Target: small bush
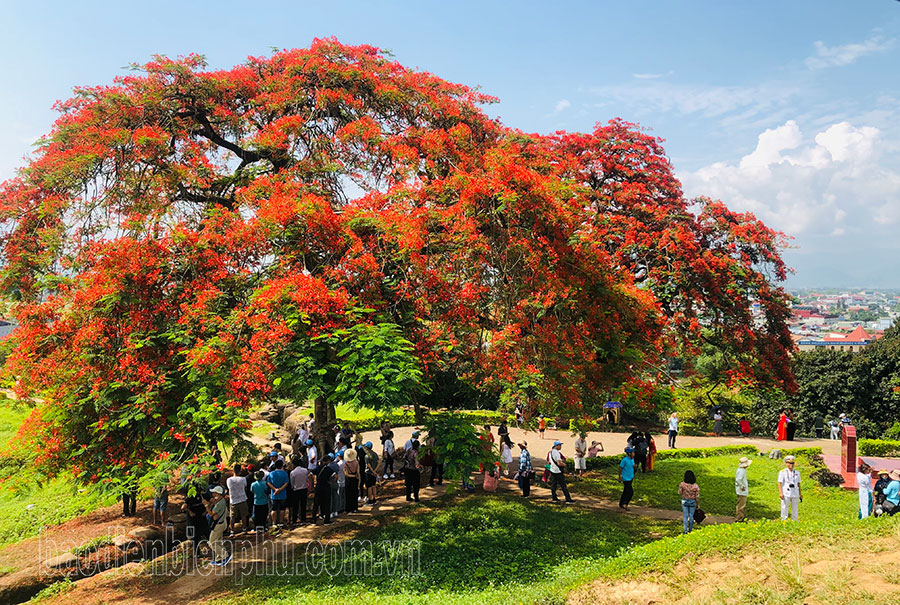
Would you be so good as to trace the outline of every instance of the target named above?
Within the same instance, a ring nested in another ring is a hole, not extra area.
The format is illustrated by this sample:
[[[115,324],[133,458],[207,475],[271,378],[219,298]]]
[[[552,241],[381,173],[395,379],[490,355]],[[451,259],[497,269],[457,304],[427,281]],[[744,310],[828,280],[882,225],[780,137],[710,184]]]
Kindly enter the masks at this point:
[[[900,441],[893,440],[860,439],[857,444],[859,456],[888,457],[900,455]]]
[[[696,448],[669,450],[664,450],[657,452],[656,461],[666,460],[697,458],[705,458],[723,455],[747,455],[756,456],[760,453],[757,447],[752,445],[728,445],[720,447],[704,448]],[[621,453],[607,456],[587,458],[586,463],[587,470],[594,470],[618,466],[625,453]],[[574,460],[568,459],[567,466],[570,470],[574,470]],[[821,448],[809,448],[820,450]]]
[[[810,477],[818,482],[818,484],[824,487],[838,487],[840,486],[845,482],[841,474],[833,473],[826,469],[820,469],[810,473]]]

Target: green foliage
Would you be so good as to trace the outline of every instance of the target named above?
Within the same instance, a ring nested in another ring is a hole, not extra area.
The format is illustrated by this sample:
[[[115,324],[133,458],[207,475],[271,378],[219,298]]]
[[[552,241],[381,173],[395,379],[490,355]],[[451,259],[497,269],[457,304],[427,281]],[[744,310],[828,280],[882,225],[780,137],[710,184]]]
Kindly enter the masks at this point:
[[[4,393],[0,393],[0,451],[5,450],[10,440],[15,434],[22,423],[32,410],[29,407],[12,400],[7,397]]]
[[[21,540],[36,535],[42,526],[48,526],[58,524],[101,507],[115,503],[115,496],[111,494],[104,494],[95,489],[75,489],[72,477],[60,477],[38,484],[20,485],[16,491],[8,488],[0,489],[0,546]]]
[[[36,594],[29,602],[33,603],[40,602],[54,598],[71,590],[75,587],[74,581],[67,577],[62,580],[56,582],[46,587]]]
[[[363,406],[380,410],[410,403],[412,399],[427,392],[419,362],[414,353],[414,346],[403,336],[399,326],[387,323],[371,324],[359,323],[347,329],[335,331],[331,337],[333,346],[344,345],[337,351],[336,373],[338,378],[330,395],[331,400],[359,408]]]
[[[857,445],[859,456],[886,457],[891,457],[900,456],[900,441],[894,440],[859,439]]]
[[[77,547],[73,548],[71,552],[77,556],[81,556],[95,552],[105,546],[112,544],[112,538],[108,535],[96,537],[88,542]]]
[[[760,453],[757,447],[752,445],[728,445],[712,448],[692,448],[658,451],[656,461],[665,460],[715,457],[733,455],[744,456],[758,456]],[[587,470],[595,470],[618,466],[625,453],[613,455],[586,458],[586,464]],[[570,470],[574,470],[574,460],[568,460],[567,465]]]
[[[762,395],[758,392],[747,389],[743,390],[730,389],[701,379],[680,386],[674,390],[674,407],[679,416],[679,432],[686,435],[700,435],[711,431],[713,423],[710,414],[710,409],[715,406],[721,406],[724,411],[723,424],[726,432],[739,432],[739,419],[745,416],[751,419],[753,407],[757,398]],[[762,422],[756,432],[763,432]]]
[[[499,458],[499,454],[493,451],[490,442],[481,438],[481,434],[473,425],[472,421],[464,415],[453,413],[433,414],[428,417],[425,429],[429,438],[434,437],[436,439],[434,449],[439,459],[444,461],[449,478],[467,478],[469,474],[481,464],[491,464]]]

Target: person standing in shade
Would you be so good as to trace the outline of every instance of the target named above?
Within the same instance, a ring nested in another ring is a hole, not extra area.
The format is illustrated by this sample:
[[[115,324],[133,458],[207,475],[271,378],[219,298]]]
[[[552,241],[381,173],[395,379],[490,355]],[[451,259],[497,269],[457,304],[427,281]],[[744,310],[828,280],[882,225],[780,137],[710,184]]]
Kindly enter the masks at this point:
[[[819,439],[823,438],[825,423],[824,419],[821,413],[817,413],[814,420],[814,427],[816,438]]]
[[[233,468],[233,475],[226,480],[226,484],[231,508],[231,531],[233,535],[237,530],[238,523],[243,523],[245,531],[249,531],[251,526],[251,521],[249,504],[246,489],[247,483],[243,468],[241,464],[235,464]]]
[[[345,495],[345,513],[354,513],[358,511],[359,499],[359,489],[362,482],[362,473],[357,451],[352,448],[348,448],[344,453]]]
[[[419,456],[420,442],[416,439],[412,441],[411,448],[404,453],[406,466],[404,476],[405,481],[406,501],[412,501],[419,502],[419,494],[421,482],[421,466],[419,460]]]
[[[859,518],[864,519],[868,517],[873,507],[873,488],[871,474],[872,470],[866,463],[861,463],[858,468],[857,476],[856,476],[858,487],[859,504],[860,508],[859,513]]]
[[[777,479],[779,494],[781,501],[781,520],[787,520],[789,513],[795,522],[798,518],[798,511],[799,503],[802,502],[801,481],[800,473],[794,469],[795,461],[794,455],[789,455],[784,458],[785,468],[780,471]]]
[[[299,456],[294,456],[292,460],[293,468],[289,475],[292,491],[291,490],[290,513],[289,521],[292,525],[296,525],[299,520],[300,525],[306,525],[306,518],[308,498],[309,470],[303,464],[303,459]]]
[[[683,533],[686,534],[692,532],[694,521],[694,514],[698,507],[699,490],[694,473],[689,470],[684,473],[683,481],[679,484],[678,493],[681,497],[681,501],[683,513]]]
[[[269,489],[266,483],[266,476],[264,470],[259,470],[256,474],[256,481],[251,484],[251,491],[253,495],[253,499],[254,507],[253,511],[255,529],[257,533],[264,532],[267,524],[267,519],[269,511]]]
[[[229,562],[231,558],[224,546],[223,541],[223,535],[227,525],[227,507],[224,497],[224,488],[220,485],[216,485],[211,488],[211,497],[206,506],[212,528],[210,534],[209,542],[213,555],[212,565],[223,566]]]
[[[749,485],[747,475],[747,468],[752,464],[752,460],[742,456],[739,462],[735,477],[735,489],[737,498],[735,520],[737,522],[744,522],[746,513],[746,503],[749,492]]]
[[[676,449],[675,443],[678,431],[678,418],[677,413],[673,413],[669,416],[668,431],[668,447],[672,449]]]
[[[625,448],[625,456],[621,461],[619,467],[619,480],[623,485],[623,489],[619,503],[619,507],[627,511],[634,492],[632,484],[635,474],[634,448],[630,446]]]
[[[284,523],[284,516],[287,508],[289,477],[288,473],[283,469],[284,465],[282,460],[276,459],[274,468],[268,475],[266,479],[267,487],[271,490],[272,518],[273,524],[279,526]]]
[[[374,505],[377,501],[377,476],[378,456],[372,449],[373,445],[371,441],[367,441],[363,446],[365,454],[364,453],[363,462],[365,466],[364,473],[364,480],[367,497],[365,503],[367,505]]]
[[[315,525],[320,515],[323,517],[323,524],[331,524],[331,496],[332,490],[331,485],[334,480],[334,471],[328,463],[319,465],[316,475],[314,497],[313,524]]]
[[[523,493],[523,497],[529,497],[530,493],[531,479],[534,472],[531,463],[531,458],[530,453],[527,448],[527,442],[524,441],[518,445],[521,451],[519,458],[518,477],[518,483]]]
[[[575,502],[571,497],[567,487],[564,474],[565,464],[565,458],[561,452],[562,441],[556,440],[550,452],[549,458],[551,479],[550,483],[552,502],[559,502],[557,494],[557,489],[561,487],[566,503],[570,503]]]

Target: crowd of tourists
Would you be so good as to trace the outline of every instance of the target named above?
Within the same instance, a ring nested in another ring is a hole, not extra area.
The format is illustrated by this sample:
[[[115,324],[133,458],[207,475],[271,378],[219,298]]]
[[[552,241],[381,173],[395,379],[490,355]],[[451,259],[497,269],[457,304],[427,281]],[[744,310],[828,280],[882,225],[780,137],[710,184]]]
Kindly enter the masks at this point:
[[[188,536],[197,547],[205,540],[211,545],[213,565],[225,565],[229,559],[222,538],[244,532],[257,534],[314,523],[332,524],[334,518],[377,503],[379,487],[399,476],[403,478],[407,501],[418,502],[424,478],[429,486],[443,484],[444,464],[437,455],[434,436],[421,443],[419,429],[403,444],[397,444],[390,423],[382,422],[378,447],[348,427],[333,426],[333,451],[321,452],[313,438],[314,419],[312,415],[298,428],[289,453],[277,442],[266,461],[234,464],[229,473],[212,473],[205,488],[188,490],[182,509],[187,514]],[[499,461],[480,470],[484,473],[483,489],[493,492],[502,476],[517,482],[524,497],[529,497],[537,475],[526,440],[513,444],[506,421],[497,428]],[[863,464],[858,470],[860,518],[882,514],[893,515],[900,511],[900,470],[881,470],[877,481],[872,482],[872,470]],[[633,497],[636,472],[653,472],[657,450],[653,434],[637,430],[627,437],[624,454],[618,465],[618,481],[623,485],[618,507],[628,510]],[[552,501],[573,503],[566,477],[568,460],[562,451],[563,443],[556,439],[547,455],[540,481],[550,489]],[[800,473],[794,469],[795,457],[788,455],[777,478],[782,520],[797,519],[802,498]],[[687,470],[676,491],[682,503],[684,534],[706,515],[699,506],[700,487],[693,471]],[[603,444],[595,440],[588,445],[586,431],[578,432],[573,451],[574,481],[580,480],[587,469],[587,459],[603,454]],[[735,474],[735,521],[745,521],[749,486],[747,471],[753,461],[742,456]],[[155,495],[153,505],[153,522],[165,523],[169,484],[162,484]],[[674,448],[678,432],[678,414],[671,414],[668,425],[669,447]],[[123,493],[123,515],[134,515],[135,493]],[[792,413],[785,409],[778,431],[788,438]],[[495,438],[489,425],[479,436],[494,451]],[[471,490],[475,488],[464,472],[462,487]],[[546,422],[539,424],[539,437],[544,438]],[[843,414],[837,425],[845,424]]]
[[[443,484],[444,464],[436,455],[434,438],[420,443],[418,430],[402,445],[395,444],[393,432],[388,422],[382,423],[379,448],[347,427],[334,426],[333,451],[320,452],[313,435],[314,421],[312,415],[298,428],[289,453],[277,442],[265,461],[234,464],[230,471],[211,473],[202,485],[182,477],[185,498],[182,508],[187,517],[187,535],[198,553],[201,544],[208,543],[212,553],[212,565],[226,565],[230,559],[224,545],[224,537],[242,534],[263,534],[320,522],[327,525],[341,515],[358,512],[365,507],[377,505],[379,488],[400,475],[404,480],[406,501],[419,502],[423,478],[431,486]],[[153,522],[165,523],[169,488],[166,483],[154,496]],[[127,514],[133,514],[133,493],[122,494]]]

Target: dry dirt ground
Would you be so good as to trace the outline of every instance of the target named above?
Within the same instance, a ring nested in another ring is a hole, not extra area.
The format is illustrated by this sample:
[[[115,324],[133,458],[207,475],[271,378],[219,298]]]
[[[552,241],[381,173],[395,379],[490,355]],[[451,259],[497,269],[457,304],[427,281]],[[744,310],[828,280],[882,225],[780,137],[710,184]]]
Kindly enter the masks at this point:
[[[567,601],[572,605],[629,605],[670,604],[697,605],[711,603],[810,604],[895,603],[900,595],[900,551],[896,548],[898,536],[892,535],[863,543],[838,537],[829,544],[814,543],[781,547],[727,559],[719,557],[683,560],[669,573],[617,581],[596,581],[572,592]]]

